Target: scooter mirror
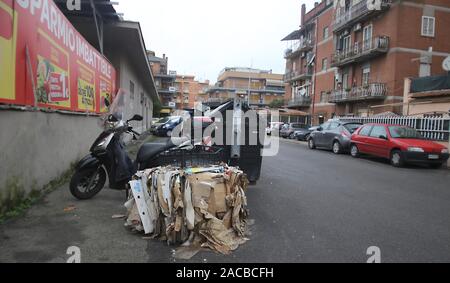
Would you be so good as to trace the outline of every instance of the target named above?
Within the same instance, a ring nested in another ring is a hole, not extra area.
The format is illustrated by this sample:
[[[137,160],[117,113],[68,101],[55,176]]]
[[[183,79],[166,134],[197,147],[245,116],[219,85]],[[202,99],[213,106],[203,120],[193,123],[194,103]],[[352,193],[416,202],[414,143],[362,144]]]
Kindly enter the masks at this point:
[[[104,102],[105,105],[108,109],[110,105],[110,102],[107,97],[106,99],[105,97]]]

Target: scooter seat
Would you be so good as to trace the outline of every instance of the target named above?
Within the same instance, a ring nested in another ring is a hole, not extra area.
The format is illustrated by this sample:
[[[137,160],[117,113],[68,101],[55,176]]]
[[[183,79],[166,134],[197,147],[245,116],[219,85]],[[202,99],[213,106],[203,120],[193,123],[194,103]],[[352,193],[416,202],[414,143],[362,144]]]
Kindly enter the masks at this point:
[[[152,159],[158,154],[170,149],[174,147],[174,145],[170,140],[166,143],[147,143],[142,145],[137,155],[136,161],[138,164],[150,161]]]

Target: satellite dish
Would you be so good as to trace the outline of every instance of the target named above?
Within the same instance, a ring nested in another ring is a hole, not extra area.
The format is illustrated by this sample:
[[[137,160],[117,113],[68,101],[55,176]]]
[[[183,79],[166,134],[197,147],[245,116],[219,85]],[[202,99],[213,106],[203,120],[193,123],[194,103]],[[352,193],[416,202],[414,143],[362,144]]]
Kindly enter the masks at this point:
[[[448,57],[443,61],[442,66],[445,71],[450,72],[450,56]]]

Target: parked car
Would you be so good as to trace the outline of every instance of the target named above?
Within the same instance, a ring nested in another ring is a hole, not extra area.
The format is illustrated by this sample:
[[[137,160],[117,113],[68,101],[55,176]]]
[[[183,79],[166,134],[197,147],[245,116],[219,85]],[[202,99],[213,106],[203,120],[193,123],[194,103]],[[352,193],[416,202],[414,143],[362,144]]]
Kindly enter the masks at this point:
[[[317,128],[317,130],[311,133],[308,141],[308,145],[310,149],[322,148],[332,150],[335,154],[339,154],[350,151],[351,140],[352,134],[363,125],[361,123],[351,122],[345,122],[337,120],[330,120]]]
[[[269,126],[269,127],[266,128],[266,134],[268,135],[277,134],[276,131],[278,131],[278,134],[281,127],[284,123],[282,122],[271,122]]]
[[[306,126],[304,129],[302,129],[298,130],[294,132],[293,138],[299,141],[308,141],[309,138],[311,133],[315,131],[320,127],[318,126],[314,127],[307,128]]]
[[[154,134],[156,129],[157,128],[161,125],[165,124],[165,123],[170,120],[168,119],[171,117],[166,117],[162,118],[157,118],[153,119],[151,129],[150,127],[150,132]]]
[[[303,124],[295,123],[289,123],[291,124],[286,124],[281,127],[280,133],[280,137],[285,138],[294,138],[294,132],[297,131],[307,128],[307,126]]]
[[[154,133],[156,136],[165,137],[169,137],[171,136],[174,129],[183,122],[183,118],[179,116],[173,116],[169,117],[168,121],[161,125],[156,128]]]
[[[439,168],[449,160],[449,150],[444,146],[434,142],[427,140],[415,129],[405,126],[382,124],[367,124],[354,133],[352,137],[351,148],[351,155],[356,158],[362,153],[389,159],[394,167],[401,167],[408,163],[422,163],[427,164],[433,168]]]

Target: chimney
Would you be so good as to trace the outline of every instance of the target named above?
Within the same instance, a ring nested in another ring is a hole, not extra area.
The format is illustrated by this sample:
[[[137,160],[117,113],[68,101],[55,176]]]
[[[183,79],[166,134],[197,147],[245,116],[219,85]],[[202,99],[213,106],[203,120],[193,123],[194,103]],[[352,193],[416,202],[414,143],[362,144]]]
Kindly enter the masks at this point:
[[[314,7],[316,7],[320,4],[317,2],[316,2],[314,3]]]
[[[305,25],[304,24],[306,12],[306,4],[302,4],[301,9],[301,26]]]
[[[166,59],[166,54],[163,54],[163,59]]]

